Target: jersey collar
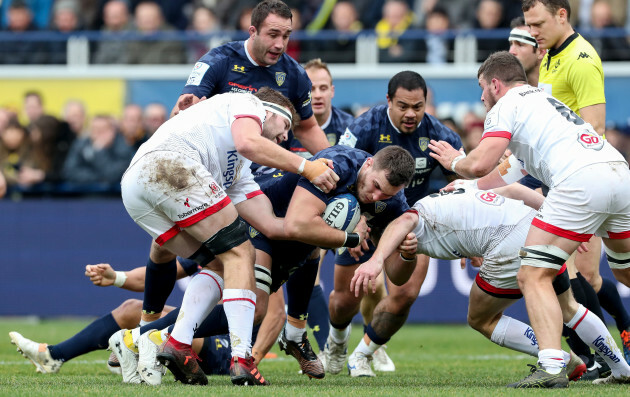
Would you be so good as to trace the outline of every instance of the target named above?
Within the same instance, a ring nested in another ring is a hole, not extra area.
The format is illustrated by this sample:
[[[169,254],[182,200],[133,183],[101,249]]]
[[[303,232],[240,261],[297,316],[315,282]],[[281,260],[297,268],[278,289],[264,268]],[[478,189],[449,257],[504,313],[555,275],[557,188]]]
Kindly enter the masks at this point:
[[[249,39],[248,39],[243,42],[244,50],[245,54],[250,62],[255,66],[260,66],[253,58],[248,51],[247,46]],[[270,65],[265,66],[268,67],[272,65]]]
[[[320,126],[322,130],[323,130],[328,127],[331,122],[333,113],[333,110],[331,106],[331,110],[328,119]]]
[[[557,55],[575,40],[579,35],[577,32],[575,32],[565,40],[561,45],[561,46],[556,49],[549,49],[548,51],[548,55],[550,58]]]
[[[394,124],[391,119],[389,110],[390,110],[388,106],[387,111],[387,116],[389,121],[391,125],[399,134],[403,134]],[[416,128],[416,131],[420,126],[422,122],[422,120],[421,119]],[[332,112],[331,113],[332,115]]]

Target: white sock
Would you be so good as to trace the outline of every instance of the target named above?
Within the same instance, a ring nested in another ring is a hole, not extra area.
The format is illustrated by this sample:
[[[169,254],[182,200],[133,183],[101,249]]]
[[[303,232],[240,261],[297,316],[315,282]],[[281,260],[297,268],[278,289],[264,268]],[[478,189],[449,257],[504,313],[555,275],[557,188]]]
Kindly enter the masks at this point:
[[[491,336],[490,340],[500,346],[504,346],[513,350],[521,352],[532,356],[537,357],[539,350],[537,340],[532,328],[528,325],[511,317],[503,315],[498,322]]]
[[[256,294],[250,290],[242,289],[225,289],[223,296],[224,308],[228,322],[232,349],[232,357],[238,356],[245,359],[251,355],[251,344],[252,332],[256,301]]]
[[[538,364],[546,371],[551,374],[558,374],[566,365],[564,359],[564,355],[562,350],[550,349],[539,350],[538,357]]]
[[[223,279],[217,274],[210,270],[205,269],[200,272],[191,280],[186,289],[178,317],[171,335],[174,339],[182,343],[191,345],[195,330],[208,315],[221,298],[223,287]]]
[[[343,343],[347,341],[349,337],[351,327],[349,326],[343,329],[338,329],[334,327],[331,324],[330,328],[330,332],[329,334],[334,342],[340,344],[338,343]]]
[[[151,323],[150,321],[142,320],[141,318],[139,325],[139,327],[141,327]]]
[[[140,327],[138,327],[131,330],[132,339],[133,343],[137,346],[139,337],[140,337]]]
[[[307,330],[304,328],[298,328],[294,326],[287,322],[285,326],[285,333],[286,337],[289,341],[298,342],[298,343],[302,341],[302,337],[304,333]]]
[[[365,343],[365,338],[363,337],[360,341],[358,345],[355,349],[354,352],[356,352],[361,353],[366,356],[372,356],[376,350],[382,346],[382,345],[377,344],[372,341],[368,344]]]
[[[630,376],[630,367],[615,342],[613,338],[604,324],[601,319],[580,304],[575,316],[565,325],[575,330],[579,337],[604,359],[611,369],[613,377],[626,376]]]
[[[164,341],[168,339],[169,332],[168,331],[168,327],[167,327],[162,330],[158,331],[160,332],[161,339]]]

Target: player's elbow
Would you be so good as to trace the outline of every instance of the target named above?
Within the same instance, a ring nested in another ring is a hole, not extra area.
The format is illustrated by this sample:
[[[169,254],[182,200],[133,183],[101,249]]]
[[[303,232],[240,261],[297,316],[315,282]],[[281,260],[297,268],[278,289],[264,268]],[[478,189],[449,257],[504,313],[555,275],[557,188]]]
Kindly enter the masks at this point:
[[[256,154],[257,150],[256,145],[252,140],[246,138],[244,139],[234,140],[236,151],[243,156],[248,159],[252,159]]]
[[[306,230],[308,230],[308,222],[304,222],[299,219],[293,219],[285,218],[284,223],[284,232],[287,239],[292,240],[302,240]]]

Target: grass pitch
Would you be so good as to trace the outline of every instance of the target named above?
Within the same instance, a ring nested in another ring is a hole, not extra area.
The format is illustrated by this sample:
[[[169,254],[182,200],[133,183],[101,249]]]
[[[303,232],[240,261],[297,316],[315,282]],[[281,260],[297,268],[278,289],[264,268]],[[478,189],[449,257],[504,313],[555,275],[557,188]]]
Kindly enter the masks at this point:
[[[496,346],[465,325],[405,325],[389,343],[387,351],[398,369],[392,373],[378,373],[376,378],[351,378],[344,373],[337,375],[328,375],[322,380],[313,380],[298,374],[299,366],[293,358],[285,355],[276,346],[272,351],[278,354],[278,359],[264,360],[258,368],[271,383],[270,387],[257,387],[239,388],[232,386],[228,376],[209,376],[209,386],[189,386],[176,383],[169,372],[164,378],[162,386],[154,388],[146,385],[126,385],[121,383],[121,378],[110,373],[105,364],[110,352],[104,351],[93,352],[65,363],[58,374],[37,374],[33,365],[19,354],[9,340],[8,332],[17,331],[29,339],[52,344],[65,340],[89,323],[88,319],[45,320],[27,319],[0,319],[0,396],[165,396],[172,397],[196,395],[235,396],[392,396],[510,396],[515,395],[630,396],[630,387],[622,386],[596,387],[587,382],[572,382],[568,390],[506,390],[505,385],[529,374],[527,364],[534,364],[536,359]],[[353,351],[361,336],[361,326],[354,325],[348,351]]]

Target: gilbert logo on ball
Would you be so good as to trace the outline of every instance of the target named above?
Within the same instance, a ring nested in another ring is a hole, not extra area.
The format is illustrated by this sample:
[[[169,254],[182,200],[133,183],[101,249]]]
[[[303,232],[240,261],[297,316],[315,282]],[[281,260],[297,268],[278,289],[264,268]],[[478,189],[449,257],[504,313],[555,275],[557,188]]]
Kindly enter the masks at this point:
[[[332,197],[328,202],[322,217],[326,223],[330,226],[340,230],[351,232],[353,231],[359,221],[361,213],[359,203],[355,196],[347,193]]]

